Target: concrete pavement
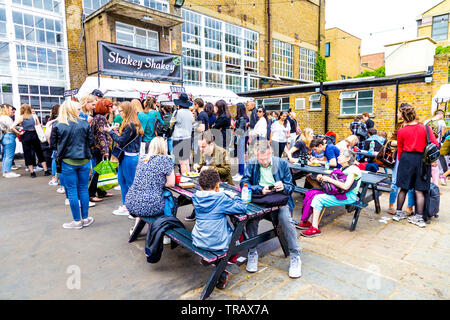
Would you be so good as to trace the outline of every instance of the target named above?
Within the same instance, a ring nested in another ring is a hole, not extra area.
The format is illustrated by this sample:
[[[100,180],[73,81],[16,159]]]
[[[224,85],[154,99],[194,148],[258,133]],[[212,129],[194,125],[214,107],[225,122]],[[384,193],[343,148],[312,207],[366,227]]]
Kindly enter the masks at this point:
[[[49,178],[40,173],[34,180],[23,170],[16,171],[25,175],[15,179],[0,179],[0,232],[2,267],[0,274],[0,299],[197,299],[212,270],[199,265],[198,259],[182,248],[165,248],[160,263],[147,264],[144,254],[144,237],[130,245],[127,241],[129,228],[134,223],[126,217],[112,215],[112,211],[120,204],[120,192],[112,191],[115,195],[90,209],[90,213],[96,220],[93,225],[81,230],[64,230],[62,224],[71,220],[70,209],[64,205],[64,196],[55,192],[56,188],[48,185]],[[407,222],[379,221],[382,216],[392,217],[386,213],[388,198],[386,194],[381,197],[382,215],[375,214],[373,203],[363,210],[354,233],[349,231],[352,215],[336,208],[328,209],[321,223],[323,235],[309,239],[299,236],[299,243],[302,250],[303,274],[300,279],[290,279],[287,274],[290,259],[285,259],[275,239],[261,249],[259,271],[254,274],[247,273],[243,264],[240,274],[231,276],[228,287],[224,290],[215,289],[209,299],[389,299],[450,299],[450,280],[448,268],[450,260],[450,210],[447,205],[450,199],[450,187],[441,187],[441,216],[422,229]],[[190,213],[191,208],[184,208],[178,212],[181,220]],[[294,211],[294,219],[299,219],[300,202]],[[191,229],[194,223],[186,222],[187,229]]]

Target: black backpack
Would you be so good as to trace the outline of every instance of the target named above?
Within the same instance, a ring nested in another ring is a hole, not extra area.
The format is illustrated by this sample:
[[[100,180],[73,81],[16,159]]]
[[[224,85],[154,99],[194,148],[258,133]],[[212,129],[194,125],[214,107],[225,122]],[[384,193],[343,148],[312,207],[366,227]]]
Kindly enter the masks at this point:
[[[437,160],[440,156],[440,151],[438,147],[433,143],[430,142],[430,138],[429,133],[428,126],[425,126],[426,130],[427,138],[427,146],[425,147],[424,154],[423,163],[427,165],[430,165]]]

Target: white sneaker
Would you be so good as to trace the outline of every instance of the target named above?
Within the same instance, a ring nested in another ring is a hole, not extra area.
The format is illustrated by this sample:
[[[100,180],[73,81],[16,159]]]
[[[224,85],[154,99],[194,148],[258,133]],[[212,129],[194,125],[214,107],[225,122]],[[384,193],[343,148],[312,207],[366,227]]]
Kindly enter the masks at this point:
[[[13,167],[12,165],[12,170],[18,170],[20,167],[21,169],[21,165],[14,165]]]
[[[289,277],[293,278],[297,278],[301,277],[301,270],[302,264],[301,259],[299,255],[293,255],[291,254],[290,258]]]
[[[129,219],[133,220],[137,219],[136,218],[129,214],[128,217]]]
[[[114,216],[115,215],[124,216],[128,216],[129,214],[129,213],[125,206],[120,206],[117,210],[113,211]]]
[[[22,175],[11,172],[6,172],[8,173],[4,173],[3,176],[6,178],[16,178],[21,176]]]
[[[81,221],[75,222],[77,221],[73,221],[69,223],[64,223],[63,226],[63,228],[68,229],[82,229],[83,227],[83,222]]]
[[[50,180],[48,184],[52,186],[57,186],[58,184],[57,180],[55,179],[51,179],[53,180]]]
[[[92,202],[89,201],[89,207],[95,207],[96,203]]]
[[[64,187],[61,186],[55,191],[61,194],[64,194],[65,192],[65,191]]]
[[[24,171],[29,172],[29,168],[28,167],[24,169],[26,170]]]
[[[113,188],[113,189],[117,191],[120,191],[121,190],[120,185],[117,186]]]
[[[92,217],[87,217],[87,218],[82,220],[82,223],[83,227],[86,227],[90,225],[94,222],[94,218]]]
[[[68,206],[70,205],[69,199],[66,198],[65,201],[65,205]]]
[[[34,171],[37,172],[39,172],[45,170],[41,167],[37,166],[35,168],[34,166]]]
[[[249,252],[248,255],[246,270],[251,273],[257,272],[258,268],[258,255],[257,251],[253,252]]]
[[[171,243],[171,239],[169,237],[165,236],[163,238],[163,245],[167,245]]]

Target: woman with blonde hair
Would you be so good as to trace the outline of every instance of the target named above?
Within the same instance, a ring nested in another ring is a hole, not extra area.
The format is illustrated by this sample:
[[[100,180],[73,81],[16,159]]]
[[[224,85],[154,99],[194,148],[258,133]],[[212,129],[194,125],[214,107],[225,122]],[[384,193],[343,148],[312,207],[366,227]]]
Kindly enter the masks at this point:
[[[314,133],[312,128],[305,128],[301,135],[299,135],[292,148],[291,147],[287,154],[289,160],[292,164],[298,162],[298,158],[299,158],[301,153],[309,154],[309,146],[314,137]]]
[[[138,99],[132,99],[131,102],[135,109],[137,114],[139,114],[139,113],[144,111],[141,103]]]
[[[35,126],[40,124],[38,117],[34,115],[31,106],[27,104],[23,104],[20,109],[20,115],[13,124],[13,128],[21,124],[23,128],[24,132],[22,136],[22,143],[25,161],[26,166],[28,166],[30,172],[30,176],[35,179],[36,175],[36,172],[34,172],[35,158],[33,152],[35,153],[45,172],[44,176],[51,176],[51,171],[47,167],[46,161],[42,150],[41,143],[38,136],[36,132]]]
[[[91,149],[94,145],[93,137],[89,123],[79,117],[80,103],[68,100],[64,102],[60,107],[58,116],[56,121],[52,127],[50,142],[51,148],[57,151],[57,160],[60,164],[61,173],[64,178],[64,186],[68,197],[73,218],[72,222],[63,224],[63,228],[68,229],[80,229],[88,226],[94,222],[94,218],[88,216],[89,204],[89,193],[88,189],[90,169]]]
[[[358,136],[354,135],[351,135],[349,136],[343,140],[337,143],[336,146],[339,150],[350,149],[350,150],[355,146],[358,144],[359,140]]]
[[[83,96],[80,101],[81,107],[81,111],[79,115],[80,118],[85,120],[89,122],[89,124],[92,120],[92,114],[96,104],[98,100],[98,97],[94,95],[90,94]]]
[[[3,133],[1,140],[1,144],[3,148],[2,169],[3,177],[8,178],[14,178],[22,176],[13,172],[12,171],[12,164],[14,159],[16,144],[16,135],[20,134],[13,126],[13,120],[11,119],[12,111],[12,107],[7,104],[3,104],[0,108],[0,129]]]
[[[131,215],[137,217],[135,224],[135,228],[139,222],[139,217],[154,216],[162,214],[164,210],[164,206],[163,187],[173,187],[175,183],[174,167],[171,159],[168,155],[167,143],[163,137],[155,137],[150,144],[148,153],[139,160],[136,170],[135,179],[126,196],[125,204]],[[134,228],[134,226],[130,231],[130,235]]]
[[[119,104],[119,111],[123,119],[119,129],[110,127],[105,127],[105,131],[109,133],[113,141],[119,145],[113,149],[112,154],[117,157],[119,161],[118,172],[118,179],[122,195],[122,205],[112,213],[115,215],[129,215],[128,211],[125,204],[125,200],[127,193],[133,182],[135,176],[139,155],[141,140],[143,134],[143,130],[135,109],[131,102],[126,101]]]

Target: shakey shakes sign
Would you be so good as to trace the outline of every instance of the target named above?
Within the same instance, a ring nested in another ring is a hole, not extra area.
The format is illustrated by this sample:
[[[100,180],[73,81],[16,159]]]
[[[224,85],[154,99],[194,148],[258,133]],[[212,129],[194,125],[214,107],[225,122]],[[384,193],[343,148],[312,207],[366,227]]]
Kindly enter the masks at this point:
[[[164,53],[126,46],[117,44],[98,41],[99,67],[100,74],[122,76],[154,80],[159,80],[175,82],[182,82],[182,68],[181,63],[182,59],[180,55]]]

